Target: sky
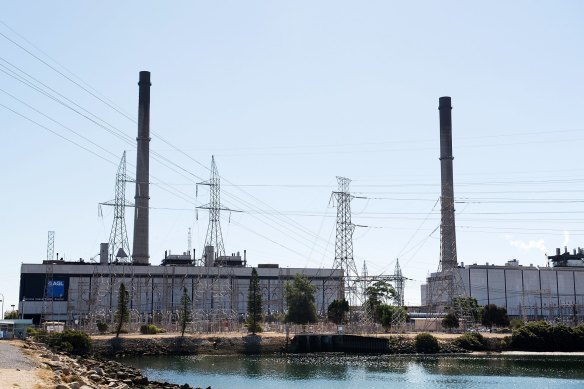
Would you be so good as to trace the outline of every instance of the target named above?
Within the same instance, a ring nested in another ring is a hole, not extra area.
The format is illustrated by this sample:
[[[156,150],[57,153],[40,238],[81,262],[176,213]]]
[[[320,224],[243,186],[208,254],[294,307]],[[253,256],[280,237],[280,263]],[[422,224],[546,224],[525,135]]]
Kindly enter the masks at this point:
[[[192,228],[192,246],[200,258],[208,225],[207,212],[194,208],[208,203],[208,189],[195,184],[209,179],[211,158],[214,154],[221,178],[222,206],[242,212],[222,212],[221,223],[227,253],[247,250],[248,264],[279,263],[281,267],[332,267],[334,259],[336,210],[330,200],[339,176],[351,178],[352,222],[358,225],[354,234],[354,260],[360,272],[365,261],[369,275],[392,274],[398,257],[406,278],[405,302],[420,304],[420,285],[439,265],[440,184],[438,98],[452,96],[454,172],[458,260],[467,264],[487,262],[500,265],[515,257],[521,264],[543,266],[556,247],[582,247],[584,178],[580,155],[584,138],[584,50],[584,4],[579,1],[497,1],[483,2],[439,1],[220,1],[127,1],[74,2],[58,1],[5,2],[0,17],[0,180],[2,266],[0,284],[6,307],[18,301],[20,265],[46,260],[48,231],[55,231],[55,251],[66,260],[96,259],[100,243],[109,239],[114,209],[97,204],[114,199],[115,175],[122,152],[127,151],[128,175],[135,176],[135,144],[139,70],[151,71],[151,172],[150,263],[159,264],[166,249],[178,254],[188,249],[188,228]],[[130,243],[132,239],[133,212],[129,208],[126,217]],[[127,184],[127,199],[133,202],[134,186]]]

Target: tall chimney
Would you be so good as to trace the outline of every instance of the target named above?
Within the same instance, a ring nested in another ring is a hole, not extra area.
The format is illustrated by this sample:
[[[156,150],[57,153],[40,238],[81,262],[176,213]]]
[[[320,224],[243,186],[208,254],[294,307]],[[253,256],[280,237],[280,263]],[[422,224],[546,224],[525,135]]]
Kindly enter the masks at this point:
[[[440,136],[441,185],[441,267],[442,271],[456,268],[457,264],[456,237],[455,232],[455,218],[453,180],[452,136],[451,97],[439,97]]]
[[[149,153],[150,131],[149,127],[150,113],[150,72],[146,71],[141,71],[139,81],[139,101],[138,124],[137,151],[136,178],[135,206],[133,247],[132,256],[133,264],[147,265],[149,261]]]

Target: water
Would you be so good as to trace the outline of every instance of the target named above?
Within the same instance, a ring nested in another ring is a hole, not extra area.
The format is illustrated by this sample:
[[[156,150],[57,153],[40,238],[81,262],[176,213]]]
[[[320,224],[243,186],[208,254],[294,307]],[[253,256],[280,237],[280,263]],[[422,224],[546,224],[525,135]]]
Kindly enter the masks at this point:
[[[584,388],[584,356],[472,356],[468,355],[431,357],[385,355],[381,356],[325,354],[310,354],[308,355],[264,356],[206,356],[125,358],[123,362],[141,369],[149,379],[205,387],[210,386],[214,389],[266,389],[270,388],[289,389],[370,389],[385,388],[400,389],[458,388],[473,389],[559,389]]]

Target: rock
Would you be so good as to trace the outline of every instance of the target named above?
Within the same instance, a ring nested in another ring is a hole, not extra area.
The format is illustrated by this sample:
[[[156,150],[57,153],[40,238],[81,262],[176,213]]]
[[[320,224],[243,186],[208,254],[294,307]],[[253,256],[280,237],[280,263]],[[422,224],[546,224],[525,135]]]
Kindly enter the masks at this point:
[[[147,377],[139,376],[132,381],[136,384],[140,385],[144,385],[148,384],[149,381]]]
[[[104,374],[104,372],[102,368],[98,367],[97,367],[93,370],[95,370],[95,373],[101,376],[105,375]]]
[[[67,385],[63,384],[59,384],[57,385],[56,385],[55,389],[69,389],[71,388]]]
[[[79,382],[75,381],[76,382],[72,382],[69,384],[69,388],[72,389],[80,389],[81,385]]]
[[[51,359],[53,361],[60,361],[60,357],[56,355],[53,355]]]

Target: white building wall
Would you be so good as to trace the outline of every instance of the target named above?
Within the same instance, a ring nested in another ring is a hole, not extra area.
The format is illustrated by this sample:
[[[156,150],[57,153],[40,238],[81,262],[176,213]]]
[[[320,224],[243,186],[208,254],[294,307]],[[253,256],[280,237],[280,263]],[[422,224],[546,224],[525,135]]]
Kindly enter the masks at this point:
[[[507,302],[507,311],[509,315],[521,315],[521,310],[523,293],[522,282],[522,270],[512,268],[504,269],[503,268],[506,279],[506,286],[507,294],[506,292]]]
[[[525,317],[529,319],[547,318],[551,320],[566,320],[577,315],[584,319],[584,268],[579,267],[565,268],[538,268],[530,266],[502,266],[472,265],[458,269],[464,288],[460,293],[476,298],[479,305],[494,304],[506,308],[509,315]],[[424,296],[432,290],[431,282],[423,285],[421,290]],[[436,279],[436,284],[441,282],[439,273],[432,275],[428,280]],[[436,302],[440,302],[444,296],[437,296]]]

